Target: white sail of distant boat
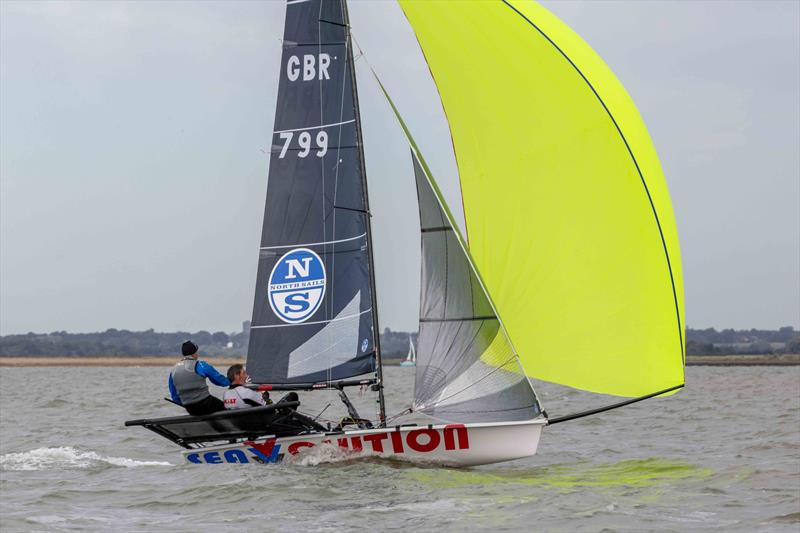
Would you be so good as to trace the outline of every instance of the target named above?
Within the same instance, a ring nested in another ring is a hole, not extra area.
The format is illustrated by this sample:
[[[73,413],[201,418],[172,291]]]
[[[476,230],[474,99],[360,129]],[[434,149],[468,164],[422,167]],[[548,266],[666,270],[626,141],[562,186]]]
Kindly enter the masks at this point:
[[[400,366],[407,367],[412,367],[416,366],[416,352],[412,337],[413,336],[409,335],[409,350],[407,356],[405,360],[401,362]]]

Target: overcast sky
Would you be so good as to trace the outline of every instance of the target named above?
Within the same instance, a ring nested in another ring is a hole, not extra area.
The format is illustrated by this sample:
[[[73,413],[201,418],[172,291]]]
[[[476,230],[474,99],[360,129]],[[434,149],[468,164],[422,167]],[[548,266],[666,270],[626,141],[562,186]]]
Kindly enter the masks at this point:
[[[250,317],[268,165],[267,149],[272,129],[285,7],[282,2],[14,2],[0,1],[0,333],[103,330],[107,328],[236,331]],[[686,324],[690,327],[775,328],[800,322],[800,2],[583,2],[543,2],[590,43],[623,82],[644,117],[664,167],[679,227],[686,289]],[[416,330],[419,283],[419,241],[415,194],[406,145],[362,58],[357,65],[374,228],[381,323],[393,329]],[[355,37],[397,102],[454,207],[458,188],[448,130],[435,89],[410,28],[395,3],[352,1],[350,10]]]

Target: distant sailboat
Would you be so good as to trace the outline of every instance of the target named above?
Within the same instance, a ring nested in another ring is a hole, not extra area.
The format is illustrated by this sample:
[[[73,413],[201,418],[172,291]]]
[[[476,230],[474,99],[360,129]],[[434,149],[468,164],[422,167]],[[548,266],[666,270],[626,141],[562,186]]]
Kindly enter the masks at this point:
[[[407,367],[412,367],[416,366],[416,352],[411,335],[409,335],[409,350],[407,356],[405,360],[401,362],[400,366]]]
[[[436,83],[450,127],[461,188],[465,227],[460,229],[410,132],[386,93],[410,146],[420,217],[421,285],[417,360],[413,341],[403,366],[415,366],[415,386],[410,406],[387,418],[381,357],[370,212],[350,26],[345,0],[288,0],[274,129],[247,364],[254,389],[268,391],[337,391],[349,415],[333,426],[297,412],[300,402],[293,398],[269,406],[205,415],[126,421],[126,425],[141,425],[181,445],[190,464],[273,463],[328,443],[356,456],[379,456],[407,461],[469,466],[533,456],[544,427],[679,390],[684,380],[683,295],[677,232],[666,185],[654,147],[633,102],[605,64],[580,37],[539,4],[517,0],[453,3],[400,0]],[[596,393],[632,398],[619,403],[559,417],[549,417],[540,404],[528,376]],[[378,397],[375,420],[361,418],[345,393],[347,387],[369,388]],[[413,412],[436,419],[437,423],[406,424],[402,417]]]

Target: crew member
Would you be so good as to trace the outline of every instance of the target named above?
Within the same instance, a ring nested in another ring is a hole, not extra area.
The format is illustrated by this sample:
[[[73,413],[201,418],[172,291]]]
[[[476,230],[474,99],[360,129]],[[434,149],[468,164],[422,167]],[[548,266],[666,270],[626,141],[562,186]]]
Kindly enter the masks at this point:
[[[241,364],[233,364],[227,371],[227,377],[230,382],[229,389],[224,392],[223,399],[225,409],[239,409],[266,405],[270,403],[268,392],[264,391],[263,395],[245,386],[248,376],[245,367]]]
[[[228,378],[219,373],[213,366],[204,361],[198,360],[198,346],[191,341],[187,341],[182,344],[183,359],[173,367],[168,380],[169,391],[173,402],[184,407],[192,415],[197,416],[224,410],[223,402],[210,394],[207,383],[206,378],[216,385],[223,387],[231,385]]]

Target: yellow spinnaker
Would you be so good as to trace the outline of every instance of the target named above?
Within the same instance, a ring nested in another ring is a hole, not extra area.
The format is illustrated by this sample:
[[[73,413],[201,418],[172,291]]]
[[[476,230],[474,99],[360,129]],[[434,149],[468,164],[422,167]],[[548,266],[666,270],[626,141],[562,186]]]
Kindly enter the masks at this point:
[[[450,126],[460,177],[470,252],[529,376],[595,392],[625,396],[639,396],[683,384],[683,289],[677,232],[665,180],[648,132],[631,98],[604,62],[582,39],[542,6],[524,1],[447,2],[399,0],[414,30],[437,85]]]

